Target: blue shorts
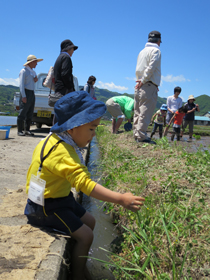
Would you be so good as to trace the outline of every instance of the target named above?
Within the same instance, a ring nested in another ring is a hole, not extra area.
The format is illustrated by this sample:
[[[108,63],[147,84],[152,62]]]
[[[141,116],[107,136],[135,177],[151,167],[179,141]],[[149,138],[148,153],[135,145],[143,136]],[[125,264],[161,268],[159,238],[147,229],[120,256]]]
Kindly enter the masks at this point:
[[[41,206],[33,202],[29,198],[27,201],[27,205],[26,205],[24,214],[26,215],[30,224],[41,227],[45,227],[49,229],[58,231],[65,234],[69,235],[79,229],[83,224],[80,218],[87,212],[80,204],[76,202],[73,196],[72,192],[70,192],[69,196],[60,198],[54,198],[56,199],[51,198],[45,199],[45,205]]]

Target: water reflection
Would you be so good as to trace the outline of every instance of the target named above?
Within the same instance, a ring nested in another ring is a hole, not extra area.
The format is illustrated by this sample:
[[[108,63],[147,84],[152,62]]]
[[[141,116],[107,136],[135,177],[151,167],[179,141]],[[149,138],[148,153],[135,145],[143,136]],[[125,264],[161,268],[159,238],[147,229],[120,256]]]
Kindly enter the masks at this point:
[[[194,137],[191,139],[190,140],[188,135],[183,135],[183,137],[179,140],[181,141],[176,142],[178,144],[176,145],[181,145],[187,152],[194,153],[198,151],[200,149],[203,151],[208,150],[210,153],[210,137],[208,136],[201,136],[201,138],[197,140]],[[175,138],[173,142],[171,140],[171,133],[168,133],[167,136],[168,141],[172,144],[176,141],[176,137]],[[154,136],[154,139],[160,139],[156,136]]]
[[[90,197],[84,195],[82,205],[93,215],[96,220],[96,225],[94,231],[94,240],[89,253],[90,257],[92,257],[104,260],[108,260],[104,251],[100,250],[99,247],[109,250],[110,244],[115,238],[117,236],[117,232],[114,229],[110,216],[105,214],[103,211],[103,202]],[[100,172],[98,163],[99,157],[99,151],[96,138],[94,137],[91,143],[90,156],[88,166],[88,168],[91,173],[91,177],[94,181],[98,182],[100,179]],[[100,262],[90,259],[89,259],[87,263],[88,268],[94,280],[110,279],[110,280],[114,279],[114,278],[110,271],[103,266]]]

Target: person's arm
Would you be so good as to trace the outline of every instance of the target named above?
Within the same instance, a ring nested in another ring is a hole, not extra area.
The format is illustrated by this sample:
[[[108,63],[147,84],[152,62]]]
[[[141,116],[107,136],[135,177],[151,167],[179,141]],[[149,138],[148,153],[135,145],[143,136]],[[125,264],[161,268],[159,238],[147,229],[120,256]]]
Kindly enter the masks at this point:
[[[167,99],[167,108],[169,112],[173,114],[174,113],[171,109],[170,107],[171,105],[171,100],[169,96]]]
[[[72,65],[71,58],[69,57],[64,57],[62,62],[61,69],[61,76],[65,86],[68,90],[73,90],[73,91],[75,90],[73,80],[72,69]]]
[[[91,196],[97,199],[104,201],[122,205],[125,208],[134,212],[135,212],[140,209],[140,206],[142,206],[145,199],[139,196],[135,196],[131,193],[124,193],[124,194],[112,191],[104,187],[97,183],[96,185],[90,194],[90,196]]]
[[[193,108],[192,110],[188,110],[187,113],[188,114],[193,112],[197,109]]]
[[[156,112],[152,117],[151,122],[152,123],[154,119],[157,114]]]
[[[27,102],[27,100],[25,92],[25,77],[26,73],[25,69],[23,69],[20,71],[19,78],[19,85],[20,91],[22,98],[22,102],[25,103]]]
[[[84,91],[88,92],[89,86],[88,84],[85,84],[84,89]]]
[[[175,116],[175,114],[174,114],[170,121],[168,125],[167,124],[164,130],[163,136],[167,136],[166,135],[171,124]]]
[[[196,109],[199,113],[200,112],[199,105],[198,104],[194,104],[196,105]]]
[[[75,91],[79,91],[79,85],[77,77],[73,75],[73,80]]]

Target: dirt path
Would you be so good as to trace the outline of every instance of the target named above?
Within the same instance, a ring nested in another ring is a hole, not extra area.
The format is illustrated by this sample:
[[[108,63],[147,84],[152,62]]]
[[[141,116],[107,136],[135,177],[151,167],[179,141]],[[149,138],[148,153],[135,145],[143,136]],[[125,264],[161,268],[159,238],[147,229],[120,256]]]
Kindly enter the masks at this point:
[[[27,198],[25,191],[25,184],[27,171],[30,164],[33,151],[38,142],[49,133],[49,128],[39,129],[32,128],[35,133],[35,137],[17,137],[17,128],[12,128],[8,139],[4,140],[0,140],[0,279],[9,280],[23,280],[34,279],[40,260],[44,259],[48,253],[50,245],[51,245],[55,238],[42,231],[27,224],[27,220],[23,213]]]
[[[24,186],[26,178],[27,171],[30,164],[34,148],[39,142],[43,138],[49,133],[49,129],[47,126],[42,129],[38,129],[34,126],[30,127],[35,133],[34,137],[25,136],[23,137],[17,136],[17,128],[11,128],[9,138],[5,140],[0,140],[0,196],[6,193],[6,189],[13,189],[13,190],[17,189],[18,185]]]

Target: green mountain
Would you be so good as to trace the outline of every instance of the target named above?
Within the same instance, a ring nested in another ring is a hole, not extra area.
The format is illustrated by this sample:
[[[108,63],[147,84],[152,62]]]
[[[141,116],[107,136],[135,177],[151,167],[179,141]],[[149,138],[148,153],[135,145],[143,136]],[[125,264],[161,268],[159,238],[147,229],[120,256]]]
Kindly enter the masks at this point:
[[[10,85],[6,86],[2,85],[0,85],[0,112],[9,112],[10,115],[14,115],[17,114],[17,113],[14,108],[13,102],[14,94],[17,91],[19,91],[19,87],[17,87]]]
[[[199,105],[200,111],[201,112],[197,112],[196,115],[201,116],[208,112],[210,112],[210,96],[206,95],[202,95],[198,97],[196,97],[196,99],[195,103]]]
[[[2,85],[0,85],[0,112],[10,112],[11,116],[17,114],[14,109],[13,103],[14,93],[17,91],[19,91],[19,87],[17,87],[10,85],[6,86]],[[210,111],[210,96],[206,95],[202,95],[198,97],[196,97],[196,103],[199,104],[200,110],[200,112],[195,114],[198,115],[204,115],[205,113]],[[95,93],[98,100],[103,101],[104,103],[110,98],[114,96],[117,96],[122,95],[117,92],[113,92],[105,89],[101,89],[96,87],[95,89]],[[161,106],[161,105],[166,103],[166,98],[164,98],[158,97],[157,104],[154,112],[156,112]],[[134,94],[130,95],[126,93],[123,94],[125,95],[134,98]],[[109,114],[106,115],[110,116]]]

